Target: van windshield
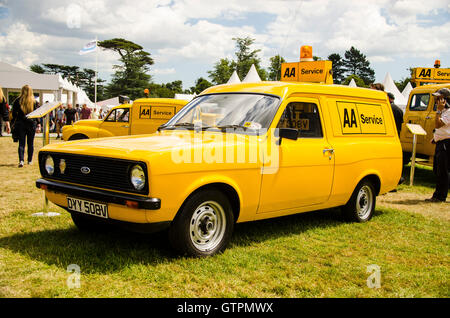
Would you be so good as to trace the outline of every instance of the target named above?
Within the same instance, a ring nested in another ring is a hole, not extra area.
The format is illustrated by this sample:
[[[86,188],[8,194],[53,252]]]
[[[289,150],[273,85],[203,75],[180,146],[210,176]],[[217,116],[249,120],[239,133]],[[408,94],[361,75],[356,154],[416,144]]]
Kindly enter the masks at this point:
[[[213,94],[198,97],[185,107],[166,124],[159,128],[164,129],[173,129],[180,127],[187,129],[202,128],[200,129],[215,128],[240,128],[256,130],[267,128],[269,127],[277,111],[280,101],[278,97],[260,94],[238,93],[232,93],[228,94]]]

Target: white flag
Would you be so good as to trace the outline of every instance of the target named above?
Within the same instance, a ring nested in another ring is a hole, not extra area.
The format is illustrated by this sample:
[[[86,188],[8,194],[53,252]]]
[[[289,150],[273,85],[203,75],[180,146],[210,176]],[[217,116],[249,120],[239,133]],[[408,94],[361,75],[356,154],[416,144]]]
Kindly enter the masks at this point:
[[[97,48],[97,40],[94,40],[89,42],[79,51],[80,56],[91,52],[95,52]]]

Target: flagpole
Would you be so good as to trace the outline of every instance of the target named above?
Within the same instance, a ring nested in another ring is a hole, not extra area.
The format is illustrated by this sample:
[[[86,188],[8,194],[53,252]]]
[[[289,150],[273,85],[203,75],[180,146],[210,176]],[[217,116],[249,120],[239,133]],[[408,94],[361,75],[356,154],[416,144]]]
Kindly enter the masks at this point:
[[[95,78],[95,98],[94,96],[95,102],[95,106],[97,102],[97,85],[98,69],[98,38],[96,35],[96,61]]]

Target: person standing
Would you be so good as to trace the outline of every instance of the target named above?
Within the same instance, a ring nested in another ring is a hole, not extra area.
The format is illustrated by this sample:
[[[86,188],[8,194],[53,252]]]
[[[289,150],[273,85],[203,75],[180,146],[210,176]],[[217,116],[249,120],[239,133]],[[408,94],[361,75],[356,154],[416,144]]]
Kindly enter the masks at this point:
[[[64,116],[63,121],[64,121],[66,125],[70,125],[77,121],[78,121],[79,117],[78,116],[78,112],[71,106],[73,105],[69,103],[67,106],[67,108],[64,113]]]
[[[390,102],[394,117],[395,123],[396,125],[399,138],[400,138],[400,134],[403,122],[403,111],[394,103],[395,97],[392,93],[388,92],[390,93],[387,94]]]
[[[99,119],[99,115],[97,109],[98,108],[94,108],[92,112],[92,119],[97,120]]]
[[[81,119],[90,119],[91,115],[91,110],[89,108],[88,109],[86,104],[84,104],[82,105],[81,114]]]
[[[64,110],[62,106],[58,106],[60,107],[56,110],[56,128],[57,138],[60,138],[60,135],[62,128],[64,125],[63,121],[64,117]]]
[[[450,93],[450,89],[446,88],[443,88],[432,94],[436,99],[436,105],[435,128],[432,142],[436,144],[433,166],[433,171],[436,176],[436,188],[432,198],[424,200],[427,202],[445,202],[448,194],[449,186],[450,152]]]
[[[4,122],[6,129],[6,131],[9,135],[10,131],[9,112],[8,106],[7,105],[7,101],[3,93],[2,87],[0,87],[0,118],[2,123],[0,127],[1,127],[0,136],[4,135],[3,134],[3,124]]]
[[[17,135],[19,143],[18,153],[19,155],[19,167],[23,167],[24,161],[25,143],[27,146],[28,164],[32,164],[33,153],[34,149],[34,140],[37,124],[37,119],[29,119],[25,116],[30,113],[40,106],[35,99],[32,88],[28,85],[22,86],[21,95],[13,102],[12,113],[14,124],[14,129]]]

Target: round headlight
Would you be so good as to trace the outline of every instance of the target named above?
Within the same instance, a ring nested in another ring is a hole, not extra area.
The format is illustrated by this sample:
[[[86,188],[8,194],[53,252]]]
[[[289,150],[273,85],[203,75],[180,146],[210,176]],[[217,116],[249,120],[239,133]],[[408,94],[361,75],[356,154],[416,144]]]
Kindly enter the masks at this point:
[[[50,175],[53,175],[54,171],[54,162],[51,156],[49,154],[46,158],[45,163],[45,168],[46,172]]]
[[[131,170],[131,174],[130,176],[132,185],[133,185],[135,189],[139,191],[143,189],[145,186],[145,175],[144,171],[140,165],[135,165]]]

